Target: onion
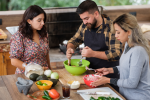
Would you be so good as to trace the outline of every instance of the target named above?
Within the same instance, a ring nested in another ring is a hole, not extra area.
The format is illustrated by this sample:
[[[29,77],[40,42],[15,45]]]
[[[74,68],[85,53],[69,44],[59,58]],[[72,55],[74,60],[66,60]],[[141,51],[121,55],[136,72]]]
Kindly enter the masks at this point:
[[[48,77],[50,77],[52,73],[52,71],[50,70],[46,70],[44,71],[44,75],[46,75]]]
[[[51,79],[59,79],[59,76],[57,72],[53,72],[51,75]]]

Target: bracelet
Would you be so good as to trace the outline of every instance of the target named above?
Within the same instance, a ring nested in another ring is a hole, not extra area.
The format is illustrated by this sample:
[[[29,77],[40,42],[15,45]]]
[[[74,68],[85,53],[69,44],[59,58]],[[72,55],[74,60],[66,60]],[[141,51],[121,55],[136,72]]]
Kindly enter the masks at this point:
[[[22,66],[25,67],[26,67],[26,63],[23,63]]]

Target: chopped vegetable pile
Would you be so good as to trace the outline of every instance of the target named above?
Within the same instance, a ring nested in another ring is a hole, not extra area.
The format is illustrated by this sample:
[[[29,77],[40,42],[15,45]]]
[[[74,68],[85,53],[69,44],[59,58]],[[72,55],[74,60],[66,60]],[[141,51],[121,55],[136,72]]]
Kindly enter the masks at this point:
[[[97,98],[99,99],[95,99],[95,98],[91,96],[90,100],[121,100],[119,98],[109,97],[105,97],[101,96]]]
[[[85,80],[91,81],[95,81],[98,80],[99,76],[100,77],[102,76],[94,75],[90,75],[87,77],[85,77]]]

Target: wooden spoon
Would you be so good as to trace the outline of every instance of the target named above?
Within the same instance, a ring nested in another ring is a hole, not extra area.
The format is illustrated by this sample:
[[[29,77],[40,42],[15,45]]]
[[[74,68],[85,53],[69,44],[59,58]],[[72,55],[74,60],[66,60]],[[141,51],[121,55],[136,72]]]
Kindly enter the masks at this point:
[[[68,66],[71,66],[71,59],[68,59]]]

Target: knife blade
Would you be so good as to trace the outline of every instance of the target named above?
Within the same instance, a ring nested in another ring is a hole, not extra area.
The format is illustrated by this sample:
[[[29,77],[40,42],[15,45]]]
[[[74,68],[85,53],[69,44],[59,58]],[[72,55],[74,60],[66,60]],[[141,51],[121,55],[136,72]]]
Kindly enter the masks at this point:
[[[110,95],[110,92],[77,92],[75,93],[79,94],[92,95],[99,95],[97,94],[102,95]]]

